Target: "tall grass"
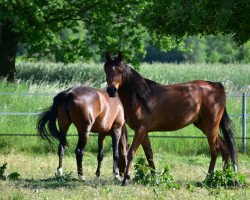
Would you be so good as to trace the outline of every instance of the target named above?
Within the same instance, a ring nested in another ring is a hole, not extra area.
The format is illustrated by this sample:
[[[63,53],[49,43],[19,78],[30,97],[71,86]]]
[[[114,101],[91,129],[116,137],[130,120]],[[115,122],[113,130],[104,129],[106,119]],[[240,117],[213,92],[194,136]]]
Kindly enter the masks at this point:
[[[35,63],[27,62],[17,63],[17,81],[12,84],[7,84],[4,80],[0,81],[0,92],[12,92],[23,93],[27,92],[34,93],[51,93],[51,96],[28,96],[0,95],[0,103],[1,112],[39,112],[51,105],[53,96],[58,92],[74,85],[83,84],[98,88],[106,86],[103,68],[103,64],[87,64],[81,63],[68,65],[42,62]],[[215,81],[219,81],[223,83],[228,94],[245,92],[250,93],[250,65],[231,65],[185,64],[180,65],[155,63],[153,64],[142,64],[140,72],[144,77],[166,84],[170,84],[199,79]],[[183,155],[196,155],[208,153],[208,145],[206,139],[173,139],[151,138],[154,153],[161,151],[176,153]],[[44,153],[57,151],[57,143],[51,145],[35,137],[0,137],[0,151],[3,152],[19,151]],[[36,116],[1,116],[0,121],[1,127],[0,134],[7,133],[15,133],[36,134]],[[202,133],[191,125],[187,128],[174,132],[154,133],[150,133],[150,136],[156,135],[199,136],[203,136]],[[227,102],[227,109],[229,113],[241,113],[241,99],[238,97],[230,97]],[[241,119],[234,116],[233,120],[236,126],[236,136],[241,137]],[[96,152],[96,137],[90,137],[90,141],[87,147],[87,151]],[[76,143],[77,137],[69,137],[70,151],[67,152],[73,153]],[[110,152],[111,146],[110,138],[106,142],[106,151]],[[72,126],[69,131],[69,134],[76,134],[76,129]],[[250,123],[247,119],[248,134],[250,129]],[[241,148],[241,140],[237,140],[238,147]],[[129,134],[133,136],[133,131],[129,129]],[[248,98],[247,103],[249,108],[250,102]],[[131,144],[132,137],[128,140]],[[246,145],[250,145],[249,139]]]

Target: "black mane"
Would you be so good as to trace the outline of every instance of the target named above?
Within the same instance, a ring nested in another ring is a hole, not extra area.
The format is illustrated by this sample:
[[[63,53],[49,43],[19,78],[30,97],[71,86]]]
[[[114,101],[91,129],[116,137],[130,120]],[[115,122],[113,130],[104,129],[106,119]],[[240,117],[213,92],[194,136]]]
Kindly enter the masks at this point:
[[[131,100],[133,106],[135,106],[139,100],[140,101],[150,113],[151,110],[151,106],[150,99],[152,96],[152,91],[151,86],[150,88],[151,82],[154,83],[156,82],[145,79],[136,71],[132,68],[127,65],[128,64],[122,63],[125,69],[125,71],[123,74],[124,77],[126,81],[123,86],[127,91],[130,96],[130,100]]]

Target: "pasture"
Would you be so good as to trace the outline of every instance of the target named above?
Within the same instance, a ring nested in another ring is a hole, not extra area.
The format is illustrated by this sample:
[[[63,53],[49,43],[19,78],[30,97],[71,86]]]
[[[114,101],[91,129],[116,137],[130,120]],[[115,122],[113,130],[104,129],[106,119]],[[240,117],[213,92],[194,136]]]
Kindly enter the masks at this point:
[[[81,199],[116,199],[120,198],[135,199],[143,198],[148,199],[194,199],[198,198],[213,199],[249,199],[250,188],[232,190],[218,189],[210,189],[194,186],[196,182],[200,182],[204,180],[209,162],[207,141],[203,139],[173,139],[151,138],[157,169],[162,170],[165,164],[169,164],[174,178],[181,186],[180,190],[169,190],[159,187],[148,187],[130,184],[126,187],[120,187],[118,183],[113,180],[112,172],[111,139],[107,138],[105,144],[105,156],[99,180],[95,177],[97,145],[96,137],[91,135],[83,161],[83,170],[87,179],[84,183],[76,181],[76,165],[74,153],[76,142],[76,137],[68,137],[69,143],[63,165],[66,175],[73,171],[72,176],[67,177],[63,180],[58,180],[54,175],[58,163],[57,152],[57,140],[52,145],[36,137],[21,137],[1,136],[0,141],[0,164],[8,163],[6,172],[16,171],[21,174],[20,179],[15,181],[8,180],[0,182],[0,199]],[[0,95],[1,112],[39,112],[52,104],[53,95],[64,89],[80,83],[99,88],[105,86],[105,81],[102,64],[71,64],[67,65],[40,62],[36,63],[17,63],[17,81],[13,84],[7,84],[3,79],[0,83],[0,92],[30,93],[50,93],[50,96],[36,96]],[[190,65],[160,64],[142,64],[140,72],[143,76],[161,83],[169,84],[198,79],[222,82],[225,87],[227,94],[232,94],[245,92],[250,94],[250,65],[217,65],[201,64]],[[1,128],[0,134],[13,133],[36,134],[36,116],[1,116],[0,120]],[[175,132],[159,133],[149,133],[153,135],[203,136],[201,132],[192,126]],[[248,185],[250,180],[250,151],[248,150],[247,155],[239,155],[239,162],[240,170],[247,178]],[[229,97],[227,101],[228,114],[241,113],[241,99],[237,97]],[[232,117],[236,131],[235,137],[241,137],[241,118]],[[217,159],[216,169],[222,169],[221,159]],[[76,133],[75,127],[70,127],[69,136]],[[140,148],[135,157],[145,156]],[[247,122],[247,134],[250,133],[250,122],[248,117]],[[236,140],[239,151],[241,150],[241,140]],[[247,107],[250,108],[250,98],[247,98]],[[129,129],[129,135],[133,136],[133,132]],[[194,189],[189,189],[190,184]],[[133,139],[129,136],[129,142]],[[247,147],[250,143],[247,139]]]

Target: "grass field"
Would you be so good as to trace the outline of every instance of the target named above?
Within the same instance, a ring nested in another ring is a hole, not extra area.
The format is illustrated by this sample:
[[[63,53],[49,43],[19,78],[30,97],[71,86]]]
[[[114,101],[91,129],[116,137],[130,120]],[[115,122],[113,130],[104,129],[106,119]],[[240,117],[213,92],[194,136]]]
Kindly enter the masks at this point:
[[[109,154],[104,157],[100,178],[95,178],[95,171],[97,162],[95,155],[88,153],[84,154],[83,164],[86,181],[79,181],[75,180],[76,176],[76,164],[74,156],[66,156],[63,163],[65,175],[72,172],[72,176],[61,180],[55,177],[56,168],[58,163],[57,156],[53,154],[43,155],[28,155],[15,152],[5,155],[0,155],[0,163],[7,162],[6,174],[16,171],[20,174],[19,180],[10,180],[0,181],[0,199],[91,199],[198,199],[240,199],[244,200],[250,198],[250,188],[228,189],[221,188],[211,189],[204,187],[195,186],[198,182],[202,182],[205,178],[209,159],[207,156],[178,156],[164,152],[155,154],[156,166],[160,172],[166,164],[170,165],[170,173],[178,184],[180,184],[180,189],[167,189],[160,186],[153,187],[137,185],[131,182],[125,187],[120,187],[120,182],[116,182],[113,178],[111,165],[113,157]],[[250,164],[250,157],[241,155],[240,160],[241,172],[247,175],[247,180],[249,185],[250,172],[249,170]],[[218,159],[217,169],[221,169],[221,159]],[[144,155],[141,150],[137,153],[137,157]]]
[[[0,165],[6,162],[8,163],[7,174],[11,171],[16,171],[22,175],[19,181],[0,181],[0,199],[109,199],[125,198],[130,199],[195,199],[199,198],[212,199],[249,199],[250,188],[233,190],[217,189],[208,189],[194,186],[194,191],[186,188],[188,184],[193,184],[198,181],[203,181],[209,164],[207,139],[173,139],[151,138],[154,153],[157,164],[157,169],[163,169],[165,164],[170,164],[173,177],[181,186],[181,190],[168,190],[158,187],[152,188],[130,184],[127,188],[120,187],[118,183],[114,181],[111,172],[111,140],[107,138],[105,146],[106,157],[103,164],[103,176],[99,179],[95,178],[96,156],[97,146],[96,137],[90,137],[84,162],[84,170],[87,178],[87,182],[78,182],[71,178],[67,181],[59,181],[53,176],[57,165],[57,142],[49,144],[36,137],[22,137],[0,136]],[[50,63],[27,63],[17,63],[17,81],[13,84],[7,84],[4,80],[0,80],[0,92],[31,93],[51,93],[51,96],[32,96],[0,95],[0,103],[1,112],[38,112],[51,105],[54,94],[73,85],[83,84],[99,88],[105,86],[105,78],[101,64],[71,64],[67,65]],[[227,94],[239,94],[243,92],[250,94],[250,65],[190,65],[160,64],[156,63],[151,65],[142,64],[140,72],[143,76],[165,84],[169,84],[199,79],[217,81],[222,82],[225,87]],[[9,133],[36,134],[36,116],[0,116],[1,127],[0,134]],[[68,137],[70,147],[67,149],[64,164],[66,173],[74,172],[72,177],[76,178],[76,168],[74,152],[77,137]],[[149,133],[153,135],[203,136],[201,132],[190,125],[189,127],[175,132]],[[239,159],[241,172],[246,175],[249,185],[250,173],[250,152],[248,148],[247,155],[240,155]],[[241,97],[229,97],[227,103],[227,109],[230,114],[241,113]],[[236,137],[241,137],[241,118],[233,117],[233,121],[236,127]],[[250,121],[248,117],[247,122],[247,134],[250,134]],[[217,160],[217,169],[221,169],[221,159]],[[236,140],[239,151],[241,150],[241,140]],[[140,148],[136,157],[144,156]],[[71,127],[69,133],[76,134],[75,128]],[[250,98],[247,97],[247,107],[250,108]],[[129,130],[129,134],[133,136],[133,131]],[[247,147],[250,143],[247,139]],[[131,136],[128,141],[131,142]]]

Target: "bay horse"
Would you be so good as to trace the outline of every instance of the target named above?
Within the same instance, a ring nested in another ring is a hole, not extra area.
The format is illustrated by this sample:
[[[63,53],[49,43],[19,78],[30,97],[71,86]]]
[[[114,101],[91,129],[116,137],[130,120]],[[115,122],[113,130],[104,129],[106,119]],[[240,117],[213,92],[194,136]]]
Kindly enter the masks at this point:
[[[154,131],[174,131],[185,127],[192,124],[199,129],[206,135],[210,148],[211,158],[208,173],[213,173],[217,156],[217,151],[220,149],[224,163],[224,168],[229,164],[229,156],[233,165],[233,169],[237,172],[237,152],[233,136],[233,128],[232,123],[226,111],[226,95],[222,84],[218,82],[212,82],[208,81],[196,80],[184,83],[169,85],[164,85],[142,77],[141,75],[126,63],[121,53],[114,57],[107,53],[104,69],[106,75],[107,91],[110,97],[115,97],[118,92],[119,96],[124,108],[126,122],[135,132],[133,140],[128,153],[128,161],[122,185],[126,185],[127,181],[130,177],[131,163],[140,143],[141,143],[150,167],[155,171],[155,167],[151,145],[149,138],[148,133]],[[224,139],[217,133],[219,128],[221,129]]]
[[[52,137],[59,140],[58,154],[59,158],[59,165],[57,169],[58,175],[62,176],[62,161],[65,147],[67,144],[66,138],[67,132],[71,124],[74,124],[78,132],[78,142],[75,151],[78,177],[80,180],[84,180],[82,165],[82,160],[85,147],[88,141],[89,132],[99,133],[98,138],[98,157],[97,155],[98,164],[96,174],[99,178],[100,174],[100,168],[103,157],[103,141],[106,135],[111,135],[112,139],[113,155],[113,172],[116,179],[120,179],[119,172],[124,173],[127,161],[127,130],[125,124],[123,107],[118,97],[116,98],[109,98],[105,88],[100,90],[85,86],[76,86],[61,92],[54,97],[52,106],[39,115],[37,123],[37,128],[38,132],[42,138],[51,141]],[[59,130],[58,130],[56,121],[58,121]]]

